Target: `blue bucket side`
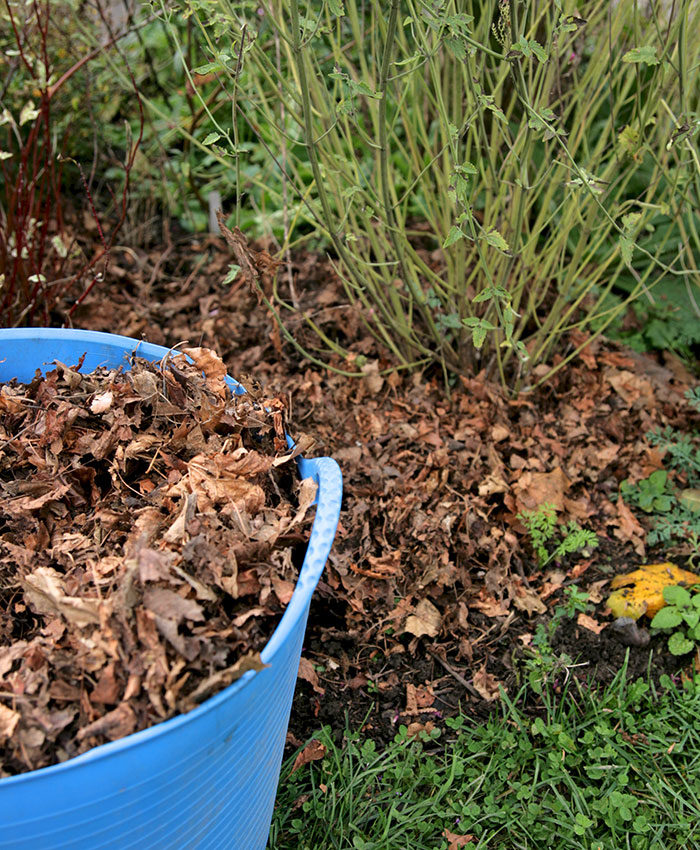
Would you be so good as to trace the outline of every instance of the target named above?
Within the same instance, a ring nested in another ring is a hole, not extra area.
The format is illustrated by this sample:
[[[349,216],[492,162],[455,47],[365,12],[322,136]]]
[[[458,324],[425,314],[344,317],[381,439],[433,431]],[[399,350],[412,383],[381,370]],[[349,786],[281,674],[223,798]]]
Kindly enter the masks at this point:
[[[310,600],[328,556],[336,532],[342,496],[342,480],[338,466],[330,458],[299,459],[300,475],[313,477],[319,485],[317,512],[295,593],[261,657],[270,666],[259,673],[250,673],[188,714],[95,749],[71,761],[0,781],[0,848],[35,850],[84,847],[105,848],[231,848],[235,850],[263,850],[268,834]],[[84,352],[83,372],[101,365],[128,367],[131,352],[155,361],[170,353],[166,348],[97,332],[47,329],[0,330],[0,380],[31,380],[37,367],[50,368],[54,359],[73,366]],[[229,379],[236,393],[245,391],[235,380]]]
[[[257,674],[236,695],[223,692],[209,705],[176,719],[185,723],[166,722],[129,738],[143,737],[128,747],[118,747],[126,738],[100,749],[111,749],[99,757],[44,769],[0,782],[0,848],[19,850],[83,850],[87,847],[103,850],[197,848],[201,850],[263,850],[267,840],[306,621],[305,617],[299,620],[271,666]]]

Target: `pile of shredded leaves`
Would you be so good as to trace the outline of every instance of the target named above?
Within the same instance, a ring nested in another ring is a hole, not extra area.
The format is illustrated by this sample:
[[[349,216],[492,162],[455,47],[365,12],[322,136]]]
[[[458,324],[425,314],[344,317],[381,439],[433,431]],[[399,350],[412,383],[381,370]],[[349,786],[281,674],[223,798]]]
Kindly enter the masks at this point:
[[[25,384],[10,382],[0,389],[0,778],[57,763],[186,711],[240,677],[247,669],[261,670],[260,652],[294,591],[297,556],[307,542],[316,485],[310,480],[297,483],[295,456],[310,446],[302,437],[291,451],[285,441],[284,402],[255,393],[231,394],[222,361],[209,349],[186,348],[155,365],[133,357],[130,370],[102,368],[88,374],[56,362],[56,369]]]

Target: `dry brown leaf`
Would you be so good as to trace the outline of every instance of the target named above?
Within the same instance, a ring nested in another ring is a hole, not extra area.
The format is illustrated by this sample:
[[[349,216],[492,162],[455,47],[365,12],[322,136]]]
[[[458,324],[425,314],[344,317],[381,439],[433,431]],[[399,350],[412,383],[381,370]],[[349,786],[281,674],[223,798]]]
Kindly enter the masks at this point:
[[[419,721],[415,721],[408,724],[406,732],[408,738],[417,738],[422,733],[430,734],[430,733],[435,727],[434,721],[429,721],[423,722]]]
[[[116,740],[130,734],[136,729],[137,719],[130,705],[123,703],[116,708],[79,730],[76,737],[79,741],[98,735],[105,736],[110,740]]]
[[[460,835],[452,832],[449,829],[445,828],[442,834],[448,841],[448,850],[458,850],[458,848],[465,847],[474,840],[474,834],[464,834]]]
[[[604,595],[603,588],[609,583],[610,579],[602,579],[589,585],[587,589],[589,601],[594,604],[597,604],[602,601]]]
[[[66,595],[63,588],[63,576],[51,567],[40,567],[33,572],[28,574],[21,581],[25,598],[34,611],[39,614],[60,615],[73,624],[79,627],[100,623],[100,599],[81,598]]]
[[[647,379],[628,371],[606,370],[606,377],[609,383],[625,402],[632,405],[641,404],[649,410],[654,406],[654,393],[652,385]]]
[[[404,627],[404,631],[418,637],[425,635],[432,637],[436,637],[440,630],[442,623],[442,617],[439,611],[431,602],[426,599],[422,599],[416,606],[413,613],[407,617]]]
[[[546,503],[553,505],[555,509],[560,512],[564,510],[564,503],[565,493],[571,482],[559,466],[547,473],[525,471],[513,486],[515,494],[518,511],[535,511],[541,505]]]
[[[170,491],[173,496],[190,492],[196,494],[200,510],[205,513],[225,504],[231,504],[239,510],[255,514],[263,509],[265,502],[265,493],[259,485],[248,480],[236,472],[231,472],[226,456],[221,455],[211,456],[197,455],[188,464],[188,472]]]
[[[505,425],[501,424],[497,424],[492,427],[490,436],[493,442],[497,443],[507,439],[511,436],[511,429]]]
[[[577,579],[586,572],[592,563],[592,559],[586,559],[588,560],[583,560],[578,563],[568,571],[567,575],[572,579]]]
[[[226,397],[228,393],[225,378],[227,374],[227,368],[217,353],[210,349],[199,347],[187,347],[182,349],[183,354],[191,358],[195,366],[203,372],[207,379],[207,385],[218,395],[222,398]]]
[[[0,705],[0,743],[12,738],[16,727],[21,717],[19,713],[1,704]]]
[[[300,661],[298,673],[298,678],[302,679],[310,684],[315,692],[322,695],[325,693],[325,689],[320,686],[318,675],[313,664],[309,659],[302,657]]]
[[[300,753],[296,757],[292,768],[289,774],[293,773],[302,766],[313,761],[317,761],[325,757],[326,753],[326,748],[324,744],[314,739],[308,743]]]
[[[535,591],[530,588],[525,587],[522,583],[515,583],[516,594],[513,598],[513,604],[520,610],[526,612],[529,617],[535,614],[542,614],[547,611],[547,607]]]
[[[190,709],[213,693],[231,684],[236,681],[249,671],[259,672],[270,666],[263,663],[259,652],[251,652],[242,657],[232,666],[214,673],[201,683],[193,693],[188,696],[186,711]]]
[[[96,395],[93,399],[90,405],[90,411],[94,414],[100,414],[106,412],[111,408],[114,398],[112,390],[108,390],[103,393]]]
[[[509,486],[501,475],[497,472],[488,474],[478,485],[478,492],[480,496],[487,496],[489,495],[508,492]]]
[[[501,683],[491,674],[486,671],[486,664],[482,668],[474,674],[472,685],[482,697],[487,701],[492,701],[500,698],[499,686],[502,687]]]
[[[384,379],[379,373],[379,365],[377,360],[370,360],[363,366],[362,371],[364,376],[363,380],[367,388],[371,394],[376,395],[380,393],[384,384]]]
[[[546,599],[563,586],[566,579],[566,573],[559,569],[550,571],[545,574],[545,581],[543,582],[542,591],[539,597],[543,600]]]
[[[504,617],[508,615],[508,606],[505,601],[488,596],[483,589],[479,594],[478,598],[473,599],[469,601],[469,607],[477,609],[489,617]]]
[[[600,623],[591,617],[583,613],[579,613],[577,619],[578,625],[596,634],[600,634],[606,627],[607,623]]]
[[[70,484],[61,483],[56,485],[52,482],[45,492],[37,496],[21,496],[14,499],[6,500],[3,505],[3,510],[14,516],[22,517],[29,513],[39,509],[51,502],[58,502],[70,491]]]
[[[297,512],[287,527],[288,530],[297,525],[305,518],[307,513],[315,501],[318,488],[316,481],[310,477],[302,480],[299,487]]]
[[[616,504],[617,512],[617,520],[614,522],[617,527],[614,532],[615,536],[624,542],[631,542],[639,555],[643,556],[645,551],[644,540],[646,536],[644,529],[623,500],[622,496],[619,496]]]
[[[201,606],[194,600],[184,598],[173,591],[158,587],[153,588],[149,587],[143,591],[143,601],[146,608],[152,611],[156,616],[171,620],[178,624],[185,620],[200,621],[204,619],[204,612]]]
[[[98,703],[113,704],[119,701],[119,696],[121,689],[119,682],[115,679],[115,665],[112,661],[102,671],[98,680],[89,697],[93,703]]]
[[[296,586],[293,582],[282,579],[275,575],[271,576],[271,582],[276,596],[281,604],[286,606],[291,600]]]
[[[432,686],[420,687],[422,686],[416,686],[411,683],[406,683],[406,714],[417,714],[423,711],[429,710],[435,701],[435,696]]]

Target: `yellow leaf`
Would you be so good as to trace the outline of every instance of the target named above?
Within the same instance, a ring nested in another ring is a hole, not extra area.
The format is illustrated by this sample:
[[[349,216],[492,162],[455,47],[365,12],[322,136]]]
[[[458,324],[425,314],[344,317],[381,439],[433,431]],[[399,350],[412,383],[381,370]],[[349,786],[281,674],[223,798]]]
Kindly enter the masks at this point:
[[[700,576],[680,568],[669,562],[658,564],[644,565],[629,574],[618,576],[610,583],[614,591],[607,600],[608,606],[616,617],[628,617],[636,620],[645,614],[651,618],[666,604],[663,598],[663,591],[665,587],[679,585],[685,586],[700,583]]]

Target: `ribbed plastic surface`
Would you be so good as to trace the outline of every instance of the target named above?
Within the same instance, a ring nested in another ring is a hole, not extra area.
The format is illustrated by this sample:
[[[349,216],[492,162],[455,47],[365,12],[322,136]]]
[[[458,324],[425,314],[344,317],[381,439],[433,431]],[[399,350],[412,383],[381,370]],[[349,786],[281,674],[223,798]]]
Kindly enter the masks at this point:
[[[300,459],[300,476],[315,478],[318,484],[317,508],[308,548],[295,592],[279,624],[261,655],[270,667],[258,673],[249,672],[231,686],[187,714],[93,750],[68,762],[0,781],[0,847],[21,850],[56,850],[60,848],[166,850],[193,848],[263,850],[267,840],[311,595],[323,570],[336,533],[342,496],[342,477],[332,458]],[[91,371],[99,365],[128,367],[132,351],[149,360],[160,360],[169,350],[125,337],[85,331],[46,329],[0,329],[0,383],[11,379],[30,380],[39,366],[45,371],[57,359],[69,366],[86,354],[82,372]],[[237,393],[244,391],[234,380],[230,383]]]

